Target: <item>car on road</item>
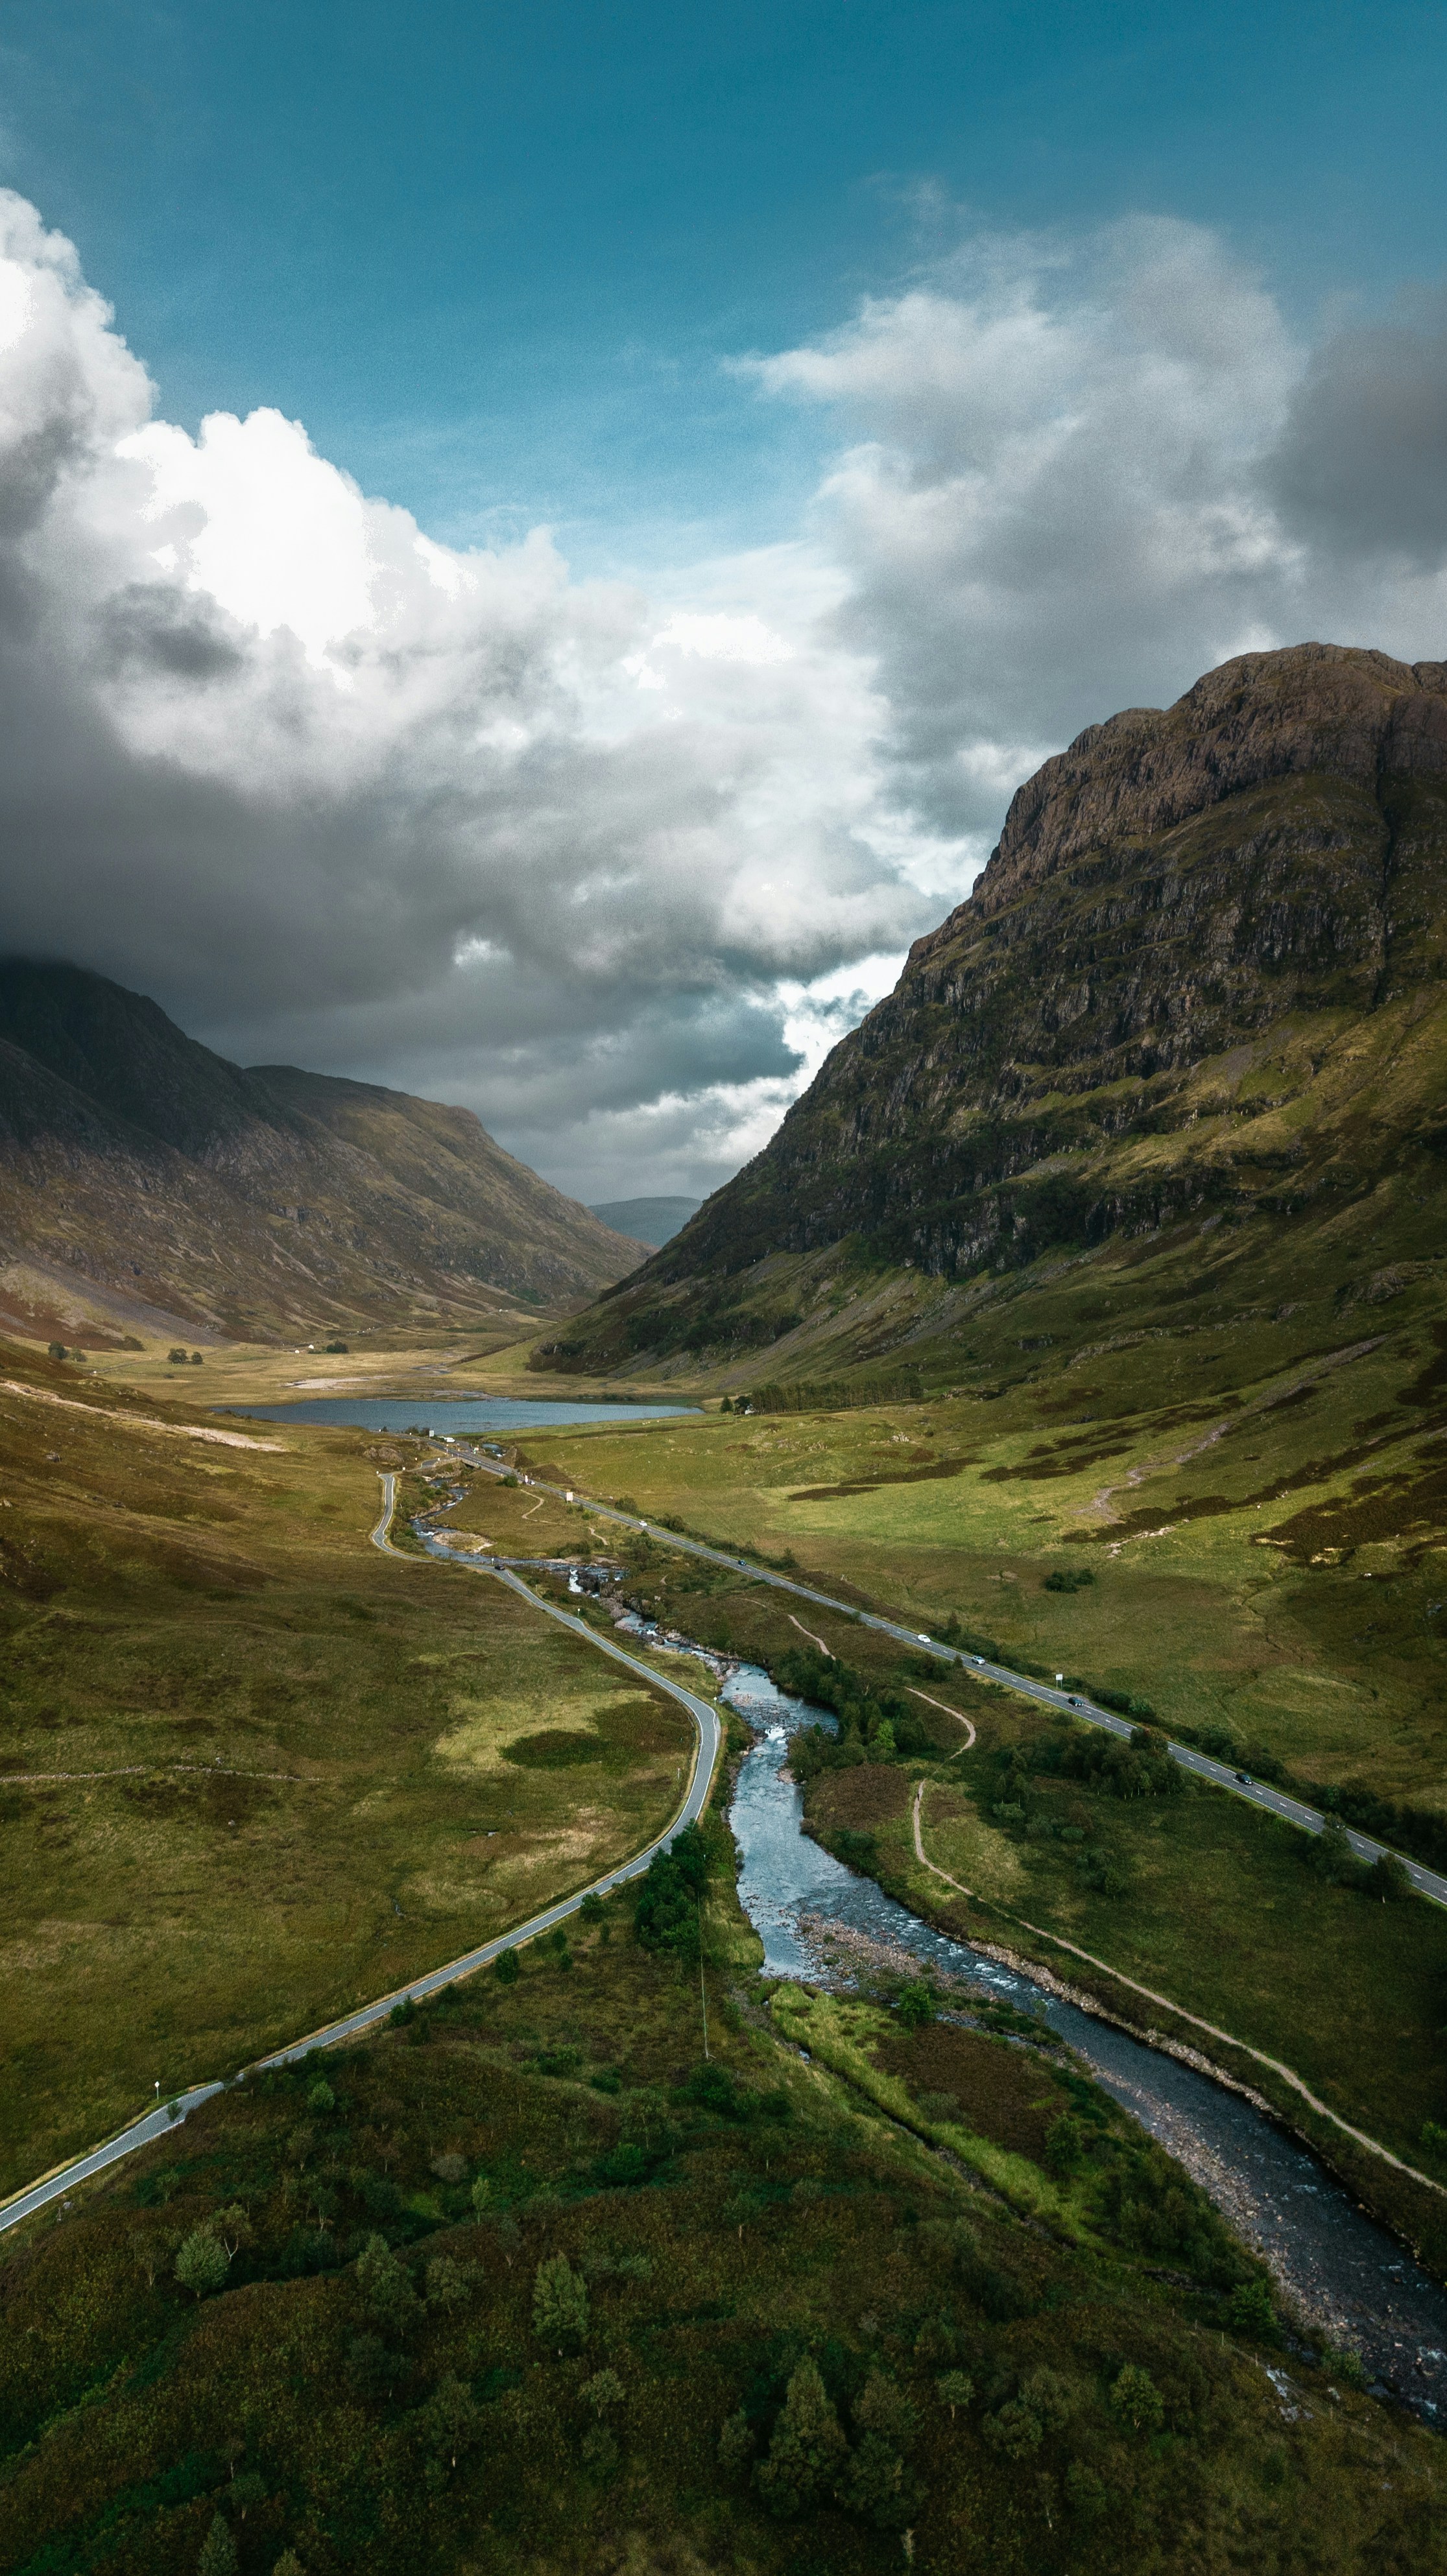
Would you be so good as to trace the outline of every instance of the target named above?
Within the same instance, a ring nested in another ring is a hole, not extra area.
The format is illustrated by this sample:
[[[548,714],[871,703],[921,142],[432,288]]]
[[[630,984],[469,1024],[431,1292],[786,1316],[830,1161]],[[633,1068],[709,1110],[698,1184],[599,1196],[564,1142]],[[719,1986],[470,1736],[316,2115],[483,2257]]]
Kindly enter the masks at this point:
[[[1239,1784],[1249,1786],[1254,1785],[1250,1775],[1243,1770],[1237,1770],[1235,1777]]]

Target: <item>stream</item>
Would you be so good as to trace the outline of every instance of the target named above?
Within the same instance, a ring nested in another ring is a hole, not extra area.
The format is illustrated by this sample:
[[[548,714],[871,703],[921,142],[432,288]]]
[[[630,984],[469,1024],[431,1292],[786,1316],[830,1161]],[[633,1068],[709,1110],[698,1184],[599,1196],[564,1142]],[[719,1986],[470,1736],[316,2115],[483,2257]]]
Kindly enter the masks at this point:
[[[1447,2427],[1447,2293],[1369,2216],[1312,2153],[1251,2103],[1189,2065],[1132,2037],[971,1946],[933,1929],[804,1834],[802,1793],[787,1772],[788,1738],[800,1726],[834,1722],[778,1688],[761,1668],[709,1658],[726,1676],[724,1692],[757,1739],[739,1766],[728,1818],[742,1858],[738,1895],[766,1950],[761,1974],[846,1990],[872,1969],[915,1963],[1041,2017],[1067,2043],[1100,2083],[1184,2166],[1241,2238],[1262,2254],[1292,2304],[1340,2345],[1358,2349],[1376,2394],[1393,2397],[1434,2426]],[[623,1624],[660,1645],[664,1639],[630,1616]]]

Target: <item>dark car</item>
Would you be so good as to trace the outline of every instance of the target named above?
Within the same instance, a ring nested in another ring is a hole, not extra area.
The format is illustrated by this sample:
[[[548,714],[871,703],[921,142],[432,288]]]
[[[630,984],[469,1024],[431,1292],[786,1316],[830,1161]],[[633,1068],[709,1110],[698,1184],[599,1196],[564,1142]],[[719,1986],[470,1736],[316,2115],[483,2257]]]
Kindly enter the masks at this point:
[[[1249,1786],[1253,1784],[1250,1775],[1243,1770],[1238,1770],[1235,1775],[1236,1779],[1240,1784]]]

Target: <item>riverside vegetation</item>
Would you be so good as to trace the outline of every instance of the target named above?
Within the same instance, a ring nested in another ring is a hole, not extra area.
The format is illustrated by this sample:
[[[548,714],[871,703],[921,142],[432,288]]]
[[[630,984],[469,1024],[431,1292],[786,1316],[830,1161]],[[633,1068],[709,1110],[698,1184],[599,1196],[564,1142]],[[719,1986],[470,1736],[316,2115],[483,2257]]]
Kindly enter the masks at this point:
[[[841,1717],[843,1741],[805,1734],[790,1753],[812,1829],[912,1908],[959,1934],[1003,1942],[1062,1974],[1132,2022],[1164,2029],[1270,2099],[1349,2180],[1361,2200],[1447,2269],[1447,2200],[1429,2184],[1447,2181],[1447,2071],[1441,2041],[1447,1974],[1447,1914],[1388,1883],[1365,1890],[1324,1844],[1223,1793],[1195,1785],[1159,1755],[1159,1730],[1147,1722],[1134,1749],[916,1652],[835,1613],[761,1585],[747,1575],[671,1553],[662,1540],[613,1535],[626,1597],[666,1627],[764,1664],[783,1686]],[[671,1423],[625,1440],[576,1432],[528,1442],[529,1456],[566,1456],[568,1477],[586,1488],[599,1450],[626,1465],[630,1498],[656,1510],[658,1499],[701,1501],[682,1486],[681,1457],[708,1462],[709,1525],[746,1527],[744,1495],[719,1509],[725,1468],[760,1428],[714,1422],[694,1428]],[[1112,1565],[1083,1590],[1046,1591],[1043,1571],[1017,1559],[1018,1579],[997,1591],[987,1616],[1088,1622],[1104,1651],[1081,1659],[1089,1685],[1126,1710],[1143,1702],[1140,1665],[1110,1656],[1118,1575]],[[1321,2120],[1261,2064],[1113,1984],[1108,1972],[1055,1952],[1033,1932],[1052,1933],[1293,2070],[1331,2110],[1429,2178],[1416,2184]],[[800,1421],[791,1435],[814,1450],[882,1444],[881,1422],[855,1412]],[[913,1781],[926,1778],[926,1851],[975,1901],[953,1894],[915,1861],[909,1813]],[[930,1603],[937,1632],[985,1650],[1018,1651],[938,1603]],[[887,1607],[889,1574],[908,1580],[906,1553],[881,1550],[873,1599]],[[803,1576],[842,1590],[826,1549],[809,1548]],[[1265,1752],[1239,1732],[1196,1727],[1208,1747]],[[1304,1727],[1290,1749],[1313,1789],[1313,1741]],[[933,1701],[958,1709],[978,1730],[974,1749],[964,1750],[964,1728]],[[1163,1720],[1174,1698],[1169,1667],[1158,1693]]]
[[[842,2005],[757,1983],[757,1947],[734,1904],[725,1834],[711,1821],[636,1888],[361,2046],[235,2087],[5,2254],[0,2352],[0,2565],[15,2576],[424,2576],[691,2571],[1020,2570],[1354,2571],[1419,2576],[1440,2537],[1440,2459],[1433,2437],[1357,2393],[1350,2359],[1302,2345],[1274,2314],[1265,2280],[1181,2171],[1026,2022],[1010,2037],[908,1985]]]

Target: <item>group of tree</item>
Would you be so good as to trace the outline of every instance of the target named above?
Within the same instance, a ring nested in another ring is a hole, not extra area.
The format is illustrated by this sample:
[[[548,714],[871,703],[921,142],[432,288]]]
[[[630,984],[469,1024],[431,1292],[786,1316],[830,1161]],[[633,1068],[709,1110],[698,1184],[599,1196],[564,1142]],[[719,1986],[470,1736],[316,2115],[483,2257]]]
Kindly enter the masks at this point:
[[[690,1964],[696,1963],[700,1955],[702,1898],[711,1865],[707,1841],[697,1825],[690,1825],[675,1835],[669,1848],[655,1854],[640,1882],[634,1913],[635,1935],[646,1950],[668,1953]]]
[[[837,1733],[820,1726],[801,1729],[790,1742],[790,1769],[801,1782],[822,1771],[925,1754],[934,1750],[931,1731],[900,1692],[886,1685],[879,1688],[841,1660],[803,1644],[771,1659],[771,1676],[782,1689],[836,1716]]]

